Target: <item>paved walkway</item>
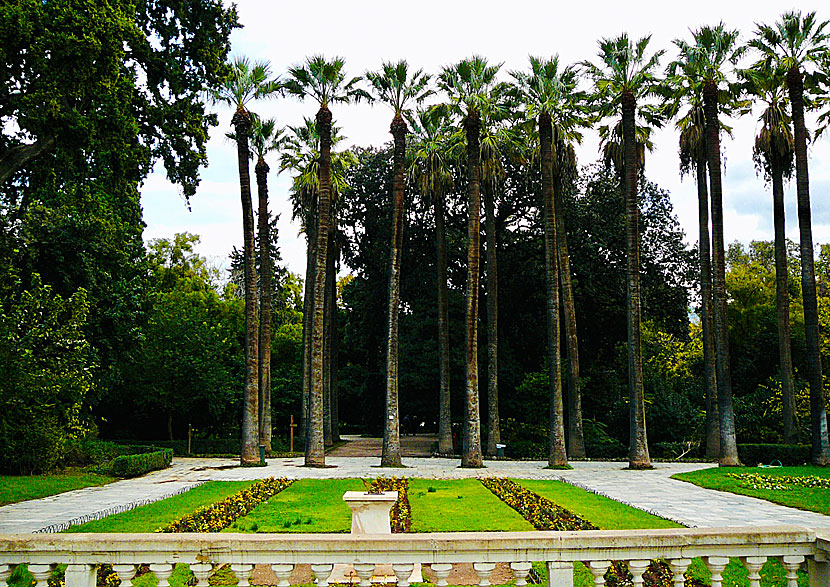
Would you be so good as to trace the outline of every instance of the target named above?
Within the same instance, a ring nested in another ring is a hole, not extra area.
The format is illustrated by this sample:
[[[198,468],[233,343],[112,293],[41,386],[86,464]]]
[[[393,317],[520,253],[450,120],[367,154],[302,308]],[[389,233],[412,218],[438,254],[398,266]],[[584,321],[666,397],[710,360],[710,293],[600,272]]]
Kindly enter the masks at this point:
[[[815,528],[830,527],[830,517],[776,505],[762,500],[704,489],[669,478],[675,473],[707,468],[709,464],[657,463],[651,471],[629,471],[619,462],[574,462],[571,471],[547,470],[544,462],[487,461],[484,469],[459,469],[459,459],[427,458],[404,458],[405,469],[379,469],[377,457],[327,457],[330,468],[305,469],[302,458],[270,459],[266,468],[239,468],[234,459],[175,458],[173,467],[137,479],[120,481],[106,486],[78,490],[47,498],[0,507],[0,533],[25,533],[43,531],[58,531],[70,524],[97,518],[184,491],[208,480],[240,480],[266,477],[313,478],[375,477],[380,475],[431,478],[472,478],[484,476],[506,476],[530,479],[560,479],[689,526],[702,527],[791,524]]]

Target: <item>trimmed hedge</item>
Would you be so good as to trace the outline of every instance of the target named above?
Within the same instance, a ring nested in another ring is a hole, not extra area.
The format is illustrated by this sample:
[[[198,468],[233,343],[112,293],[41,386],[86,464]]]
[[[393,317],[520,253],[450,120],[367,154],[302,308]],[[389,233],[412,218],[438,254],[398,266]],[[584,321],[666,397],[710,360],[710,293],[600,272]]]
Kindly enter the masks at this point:
[[[810,455],[811,449],[810,445],[763,444],[738,444],[738,452],[741,462],[748,466],[755,466],[759,464],[770,464],[778,460],[784,466],[800,465],[810,462]]]
[[[137,454],[125,455],[121,455],[97,468],[97,472],[111,476],[128,478],[140,476],[153,471],[163,469],[169,467],[172,461],[173,453],[172,449],[161,449]]]

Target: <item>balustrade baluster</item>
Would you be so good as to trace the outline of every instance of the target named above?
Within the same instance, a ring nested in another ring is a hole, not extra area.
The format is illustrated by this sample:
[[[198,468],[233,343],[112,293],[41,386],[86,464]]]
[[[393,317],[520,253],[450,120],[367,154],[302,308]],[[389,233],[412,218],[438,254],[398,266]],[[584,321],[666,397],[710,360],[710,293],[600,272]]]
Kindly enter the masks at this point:
[[[355,563],[353,566],[360,580],[359,585],[362,587],[371,587],[371,578],[375,569],[375,563]]]
[[[429,566],[437,579],[436,587],[447,587],[448,584],[447,579],[452,569],[453,565],[450,563],[434,563]]]
[[[29,572],[35,577],[35,587],[46,587],[46,583],[50,577],[54,568],[54,565],[46,564],[30,564],[28,567]]]
[[[158,579],[158,587],[169,587],[168,579],[172,574],[175,565],[168,563],[160,563],[158,564],[151,564],[149,567]],[[246,587],[240,583],[239,587]]]
[[[748,572],[749,587],[760,587],[760,571],[767,559],[765,556],[753,556],[749,557],[742,557],[742,561]]]
[[[397,579],[397,587],[409,587],[409,580],[412,575],[414,568],[414,564],[410,563],[405,564],[393,564],[392,567],[394,573]]]
[[[0,564],[0,587],[8,587],[7,581],[16,567],[16,565],[4,564]]]
[[[474,563],[473,567],[479,579],[478,587],[489,587],[491,584],[489,580],[495,567],[495,563]]]
[[[113,564],[112,568],[119,578],[121,582],[121,587],[132,587],[132,580],[135,576],[137,571],[137,565],[133,564]],[[204,587],[205,586],[200,584],[200,587]],[[191,565],[192,570],[193,565]]]
[[[781,557],[781,561],[786,571],[787,587],[797,587],[798,572],[805,560],[805,557],[800,555],[786,555]]]
[[[208,582],[209,577],[214,573],[214,566],[209,563],[197,563],[190,565],[190,569],[197,580],[197,587],[208,587],[209,583]],[[121,587],[125,587],[122,583]]]
[[[238,587],[249,587],[250,585],[249,581],[254,569],[254,564],[231,564],[230,567],[238,579]]]
[[[311,567],[312,572],[317,582],[317,587],[327,587],[329,584],[328,579],[333,569],[333,564],[312,564]]]
[[[594,582],[597,587],[601,587],[606,583],[605,574],[611,565],[611,561],[590,561],[588,564],[588,568],[594,577]]]
[[[705,562],[711,573],[711,587],[720,587],[723,579],[721,574],[724,569],[729,563],[729,559],[725,557],[705,557]]]
[[[510,562],[510,567],[516,579],[515,583],[516,587],[523,587],[528,584],[526,579],[532,567],[531,562]]]
[[[289,587],[289,580],[294,568],[294,564],[272,564],[271,567],[278,580],[277,587]]]
[[[691,559],[673,559],[669,561],[669,566],[673,574],[673,582],[675,587],[683,587],[685,582],[685,572],[691,563]]]
[[[628,566],[633,578],[632,580],[634,587],[641,587],[644,583],[643,575],[650,564],[650,560],[632,560],[628,562]]]

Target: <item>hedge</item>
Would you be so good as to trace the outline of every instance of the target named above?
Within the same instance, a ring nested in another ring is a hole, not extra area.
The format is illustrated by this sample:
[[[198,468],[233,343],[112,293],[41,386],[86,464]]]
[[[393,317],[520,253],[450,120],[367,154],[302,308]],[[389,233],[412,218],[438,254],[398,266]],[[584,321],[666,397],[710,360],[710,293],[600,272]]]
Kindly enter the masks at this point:
[[[777,461],[782,465],[787,466],[806,464],[810,462],[810,457],[811,449],[810,445],[764,444],[738,444],[738,451],[739,457],[742,463],[748,466],[756,466],[760,464],[771,464]]]
[[[125,455],[119,456],[112,460],[98,467],[96,472],[112,476],[129,478],[140,476],[153,471],[169,467],[172,461],[173,453],[172,449],[161,449],[137,454]]]

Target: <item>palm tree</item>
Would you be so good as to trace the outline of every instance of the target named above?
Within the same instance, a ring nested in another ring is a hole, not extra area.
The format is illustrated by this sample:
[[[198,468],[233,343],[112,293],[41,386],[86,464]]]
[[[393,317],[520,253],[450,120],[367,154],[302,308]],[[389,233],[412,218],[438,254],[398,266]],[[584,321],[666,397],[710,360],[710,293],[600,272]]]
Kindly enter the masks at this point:
[[[699,247],[701,312],[706,416],[705,449],[707,458],[718,458],[720,454],[720,429],[717,405],[717,387],[715,346],[713,325],[712,275],[711,245],[709,223],[709,199],[707,183],[707,155],[705,133],[705,117],[703,105],[702,88],[699,77],[695,72],[695,64],[688,61],[676,60],[669,64],[667,72],[664,109],[668,119],[676,116],[683,105],[687,105],[686,113],[676,122],[680,131],[679,142],[680,170],[682,176],[690,172],[695,173],[698,198],[699,226]]]
[[[753,67],[741,72],[748,92],[763,102],[765,106],[760,118],[761,128],[755,139],[753,157],[757,169],[772,186],[776,285],[776,300],[779,350],[782,390],[782,413],[784,442],[788,444],[798,443],[798,427],[797,423],[790,338],[787,249],[785,233],[784,181],[792,177],[794,170],[794,140],[785,87],[786,71],[767,60],[762,60]]]
[[[582,432],[576,324],[570,275],[565,278],[564,273],[570,271],[561,212],[561,193],[564,175],[568,172],[568,162],[576,163],[572,143],[582,141],[579,129],[589,124],[583,104],[585,95],[576,89],[579,79],[576,69],[570,66],[560,70],[558,55],[547,60],[530,56],[530,72],[512,72],[528,117],[537,120],[539,136],[542,171],[542,192],[546,270],[548,342],[548,367],[550,383],[550,439],[549,466],[567,466],[568,451],[565,444],[564,409],[561,381],[559,287],[563,289],[565,326],[569,360],[570,424],[572,456],[584,456],[584,440]]]
[[[259,354],[259,443],[265,447],[266,453],[271,451],[272,424],[271,419],[271,379],[270,372],[271,350],[271,314],[272,298],[271,236],[270,232],[271,218],[268,208],[268,195],[267,176],[270,169],[265,159],[266,155],[279,149],[284,129],[277,128],[275,120],[254,116],[252,120],[252,138],[253,154],[256,160],[255,173],[257,183],[259,204],[258,225],[258,233],[260,260],[260,316],[258,348]]]
[[[633,469],[651,468],[646,435],[645,411],[641,343],[641,310],[637,184],[639,171],[636,122],[639,101],[655,93],[659,83],[653,73],[663,52],[659,51],[648,57],[646,52],[651,36],[644,37],[634,42],[624,33],[617,38],[600,40],[600,66],[584,62],[586,73],[593,79],[599,115],[605,117],[621,112],[621,131],[623,158],[623,171],[626,205],[627,259],[627,317],[630,406],[630,430],[629,467]],[[659,123],[659,119],[651,109],[641,106],[640,113],[653,123]]]
[[[246,317],[245,342],[245,397],[242,422],[242,447],[240,459],[243,464],[258,461],[257,447],[259,442],[258,339],[257,288],[255,265],[253,208],[250,184],[249,156],[249,139],[252,123],[247,105],[252,100],[272,96],[280,89],[276,79],[271,79],[270,64],[266,61],[252,62],[245,57],[236,57],[229,63],[229,74],[224,83],[212,93],[211,98],[214,103],[225,103],[236,108],[232,121],[236,137],[241,200],[243,216],[245,313]]]
[[[305,465],[313,467],[325,466],[323,426],[323,359],[326,277],[329,233],[331,220],[331,139],[332,117],[329,104],[344,103],[368,97],[364,91],[356,87],[361,78],[359,76],[347,81],[343,72],[345,61],[338,56],[328,61],[323,55],[316,55],[306,59],[304,64],[292,66],[288,69],[289,79],[282,85],[287,92],[300,98],[312,97],[320,106],[316,116],[317,129],[320,137],[319,191],[315,264],[315,273],[311,335],[311,365],[308,429],[305,453]]]
[[[740,464],[737,451],[729,358],[727,301],[725,271],[720,140],[720,113],[739,111],[746,102],[742,100],[740,86],[730,79],[727,66],[734,66],[746,49],[738,44],[738,30],[726,30],[722,22],[715,26],[705,26],[693,32],[694,43],[690,44],[682,40],[674,41],[679,50],[679,61],[688,64],[687,73],[701,87],[705,125],[705,138],[711,199],[712,221],[714,330],[720,435],[720,452],[719,465],[724,466],[736,466]]]
[[[453,142],[448,109],[441,104],[427,109],[418,109],[410,121],[416,138],[410,150],[409,176],[417,191],[432,204],[435,221],[439,353],[439,380],[438,453],[451,454],[453,450],[451,414],[449,336],[447,279],[447,260],[444,200],[446,193],[453,187],[452,164],[457,158],[457,141]]]
[[[466,418],[461,467],[483,467],[480,434],[480,423],[478,389],[478,327],[480,219],[481,158],[480,147],[481,112],[490,105],[496,76],[502,64],[490,66],[485,58],[477,55],[442,69],[439,79],[439,86],[449,96],[452,109],[464,116],[463,122],[466,138],[468,185],[468,273],[466,289],[466,316],[465,321],[466,343]]]
[[[365,74],[377,98],[392,107],[394,114],[390,129],[394,140],[392,196],[392,211],[388,297],[386,373],[387,384],[386,393],[386,407],[381,462],[381,466],[392,467],[401,467],[400,433],[398,401],[398,330],[400,295],[400,270],[403,236],[405,182],[406,138],[408,128],[403,116],[411,102],[420,103],[433,92],[428,88],[429,76],[418,70],[410,73],[408,63],[403,59],[396,63],[384,62],[380,71],[370,71]]]
[[[768,60],[786,71],[786,85],[790,100],[794,134],[796,186],[800,240],[801,275],[807,357],[807,375],[810,387],[812,463],[818,465],[830,465],[830,451],[819,344],[819,334],[808,170],[807,147],[808,133],[804,117],[805,92],[809,98],[814,89],[809,83],[805,88],[805,73],[826,61],[830,53],[828,46],[829,34],[825,32],[829,21],[817,22],[815,11],[802,16],[800,11],[786,12],[774,26],[758,25],[755,38],[749,43]]]

